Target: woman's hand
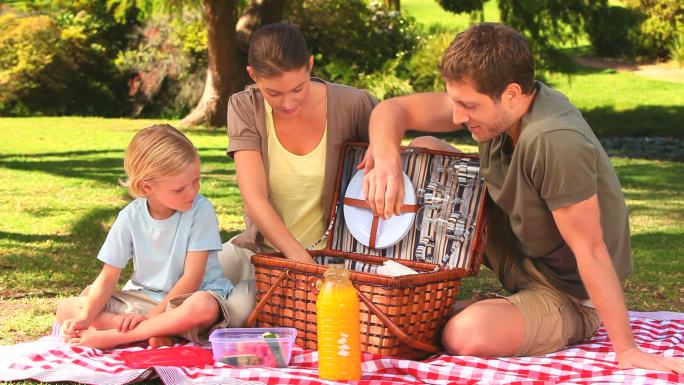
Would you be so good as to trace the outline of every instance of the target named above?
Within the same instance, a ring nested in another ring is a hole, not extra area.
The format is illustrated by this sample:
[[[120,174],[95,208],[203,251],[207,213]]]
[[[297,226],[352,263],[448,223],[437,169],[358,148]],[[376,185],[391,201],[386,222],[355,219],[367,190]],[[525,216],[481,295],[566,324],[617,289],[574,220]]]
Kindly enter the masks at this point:
[[[307,263],[311,264],[315,264],[316,263],[311,256],[306,250],[302,248],[300,252],[294,253],[289,254],[291,255],[286,255],[286,258],[297,262]]]

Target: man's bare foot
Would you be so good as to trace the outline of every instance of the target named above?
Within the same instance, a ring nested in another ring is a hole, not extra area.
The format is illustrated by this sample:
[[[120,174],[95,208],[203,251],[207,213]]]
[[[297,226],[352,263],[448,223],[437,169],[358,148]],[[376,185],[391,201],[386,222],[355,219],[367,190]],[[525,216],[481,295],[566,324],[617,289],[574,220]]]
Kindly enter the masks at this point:
[[[173,346],[174,344],[174,338],[172,337],[166,336],[163,336],[159,337],[152,337],[148,339],[148,343],[152,348],[156,348],[168,346]]]
[[[79,336],[69,340],[68,343],[74,345],[85,346],[103,350],[116,348],[114,347],[127,343],[121,340],[123,333],[122,333],[115,329],[101,330],[90,329],[88,330],[79,331]]]

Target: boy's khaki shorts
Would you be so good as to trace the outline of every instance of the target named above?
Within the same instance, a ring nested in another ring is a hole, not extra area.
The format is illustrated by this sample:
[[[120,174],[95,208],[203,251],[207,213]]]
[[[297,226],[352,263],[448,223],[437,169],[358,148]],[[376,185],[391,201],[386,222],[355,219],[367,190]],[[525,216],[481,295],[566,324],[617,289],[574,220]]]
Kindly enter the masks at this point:
[[[201,344],[206,344],[210,333],[215,329],[229,327],[241,327],[254,307],[255,301],[255,287],[253,281],[247,280],[236,284],[227,299],[211,291],[206,291],[215,298],[220,308],[220,314],[215,324],[207,328],[193,328],[179,335],[181,337],[189,341]],[[104,311],[116,314],[127,313],[134,313],[142,315],[147,315],[151,309],[155,307],[158,302],[139,291],[129,290],[125,291],[115,290],[106,306]],[[190,293],[172,298],[167,306],[166,311],[178,307],[194,293]]]

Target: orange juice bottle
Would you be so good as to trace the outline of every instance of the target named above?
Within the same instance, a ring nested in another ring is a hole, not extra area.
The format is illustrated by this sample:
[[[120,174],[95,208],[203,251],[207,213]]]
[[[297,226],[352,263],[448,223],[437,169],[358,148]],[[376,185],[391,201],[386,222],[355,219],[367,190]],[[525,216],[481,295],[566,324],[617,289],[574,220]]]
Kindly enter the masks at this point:
[[[316,306],[317,316],[317,334],[319,375],[320,379],[335,380],[359,380],[361,375],[360,329],[359,312],[359,300],[355,290],[349,278],[349,271],[344,268],[344,258],[332,258],[324,275],[325,279],[317,298]]]

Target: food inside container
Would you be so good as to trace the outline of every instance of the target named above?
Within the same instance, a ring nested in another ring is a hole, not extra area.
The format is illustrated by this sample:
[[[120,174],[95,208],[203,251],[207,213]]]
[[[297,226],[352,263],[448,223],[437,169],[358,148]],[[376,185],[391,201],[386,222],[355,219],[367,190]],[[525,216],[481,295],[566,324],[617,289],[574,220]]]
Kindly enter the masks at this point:
[[[284,368],[288,366],[297,332],[295,328],[223,328],[213,331],[209,337],[212,347],[214,361],[237,367],[259,366]]]

